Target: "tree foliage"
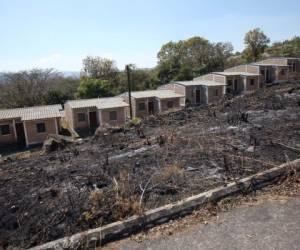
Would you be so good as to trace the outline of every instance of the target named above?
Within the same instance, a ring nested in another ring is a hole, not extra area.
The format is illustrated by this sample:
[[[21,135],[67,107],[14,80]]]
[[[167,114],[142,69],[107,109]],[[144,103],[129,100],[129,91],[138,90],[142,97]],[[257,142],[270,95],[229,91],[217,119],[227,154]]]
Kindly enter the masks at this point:
[[[0,92],[0,106],[3,108],[13,108],[46,104],[61,103],[65,100],[74,98],[73,94],[77,87],[78,79],[66,78],[52,69],[33,69],[26,71],[22,71],[14,73],[7,73],[3,74]]]
[[[63,104],[68,100],[73,98],[68,95],[68,94],[61,91],[62,90],[52,89],[54,90],[50,90],[45,94],[44,99],[44,103],[48,105],[55,104]]]
[[[289,40],[286,40],[282,42],[276,42],[266,49],[266,53],[271,56],[277,56],[292,57],[296,57],[300,58],[300,37],[298,36],[295,37]]]
[[[111,81],[114,80],[118,73],[118,70],[114,61],[110,59],[98,57],[99,56],[87,56],[83,61],[83,70],[86,74],[87,77],[96,79],[109,80]]]
[[[228,68],[239,65],[244,64],[247,62],[245,57],[243,53],[237,52],[236,53],[227,58],[227,60],[226,60],[224,68]]]
[[[207,39],[200,37],[193,37],[186,40],[182,40],[177,42],[169,42],[163,45],[157,56],[158,58],[158,77],[162,83],[168,82],[172,80],[177,80],[182,79],[187,80],[191,79],[195,76],[215,70],[223,70],[226,63],[227,58],[231,56],[233,49],[232,45],[229,43],[210,43]]]
[[[50,89],[50,86],[57,74],[52,69],[44,70],[34,69],[29,71],[23,71],[15,73],[8,73],[4,74],[4,80],[3,91],[1,91],[1,105],[5,107],[16,107],[31,106],[43,103],[45,93]]]
[[[143,90],[148,89],[155,89],[159,84],[159,82],[157,78],[157,73],[156,69],[140,69],[135,66],[136,65],[131,65],[131,72],[132,86],[132,90],[135,91]],[[127,89],[127,75],[125,80],[123,77],[123,81],[125,86],[125,92]]]
[[[244,42],[246,46],[244,53],[245,54],[245,58],[249,61],[257,61],[260,57],[269,44],[270,40],[264,33],[260,28],[256,28],[252,30],[251,30],[245,34],[244,41]]]
[[[111,87],[108,81],[106,80],[97,79],[89,78],[83,78],[81,81],[76,93],[76,97],[79,98],[92,98],[103,97],[112,96],[113,94]]]

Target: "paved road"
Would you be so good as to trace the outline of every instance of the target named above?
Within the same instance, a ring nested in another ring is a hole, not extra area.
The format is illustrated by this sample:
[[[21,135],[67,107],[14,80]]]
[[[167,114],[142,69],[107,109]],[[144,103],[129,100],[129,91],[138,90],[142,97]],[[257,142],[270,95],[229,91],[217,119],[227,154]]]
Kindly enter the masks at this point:
[[[249,250],[259,249],[264,250],[273,249],[296,250],[300,250],[300,197],[289,199],[286,203],[274,202],[269,202],[251,207],[241,207],[227,213],[220,214],[219,223],[212,222],[207,225],[200,225],[195,227],[191,230],[185,232],[162,238],[149,240],[139,243],[132,241],[126,241],[118,248],[124,250],[141,249],[166,250],[199,249],[228,249],[232,250],[236,249]]]

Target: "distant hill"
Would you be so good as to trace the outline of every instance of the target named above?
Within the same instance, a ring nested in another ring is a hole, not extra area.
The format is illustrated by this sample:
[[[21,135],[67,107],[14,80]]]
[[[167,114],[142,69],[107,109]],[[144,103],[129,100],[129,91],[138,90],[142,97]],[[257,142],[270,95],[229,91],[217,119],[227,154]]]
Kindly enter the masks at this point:
[[[80,76],[80,71],[62,71],[61,74],[65,77],[70,77],[79,78]],[[3,79],[4,81],[4,73],[2,72],[0,72],[0,84]]]
[[[63,76],[68,77],[72,77],[79,78],[80,76],[80,71],[62,71],[61,74],[62,72]]]

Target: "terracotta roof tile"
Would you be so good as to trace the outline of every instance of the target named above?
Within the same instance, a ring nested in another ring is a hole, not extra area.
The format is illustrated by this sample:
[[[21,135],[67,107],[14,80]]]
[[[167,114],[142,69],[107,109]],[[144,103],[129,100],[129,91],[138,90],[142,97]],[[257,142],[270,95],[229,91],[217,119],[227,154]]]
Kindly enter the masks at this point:
[[[70,105],[71,108],[82,108],[95,107],[98,109],[107,109],[112,108],[125,107],[130,106],[120,97],[109,97],[107,98],[101,98],[85,99],[73,100],[67,101],[66,105],[67,104]]]
[[[45,106],[38,106],[21,108],[11,109],[0,110],[0,118],[1,120],[8,119],[19,118],[23,121],[32,120],[45,119],[49,118],[62,117],[62,112],[61,114],[62,106],[60,105],[49,105]]]

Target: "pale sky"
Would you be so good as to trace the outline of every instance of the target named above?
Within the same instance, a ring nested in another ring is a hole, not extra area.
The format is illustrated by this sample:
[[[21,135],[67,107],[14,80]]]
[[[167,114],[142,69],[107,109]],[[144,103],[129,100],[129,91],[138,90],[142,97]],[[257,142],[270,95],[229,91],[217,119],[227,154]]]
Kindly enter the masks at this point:
[[[62,71],[79,71],[82,66],[82,59],[88,55],[99,56],[114,59],[121,70],[125,64],[133,63],[140,67],[154,67],[157,61],[156,55],[163,44],[171,40],[176,41],[195,36],[202,36],[213,42],[231,42],[237,52],[244,48],[243,39],[245,33],[251,29],[259,26],[274,42],[300,35],[300,0],[294,0],[285,1],[279,0],[259,0],[246,1],[228,0],[224,1],[178,0],[129,0],[125,1],[117,0],[0,0],[0,71],[17,71],[34,67],[45,68],[55,68]]]

